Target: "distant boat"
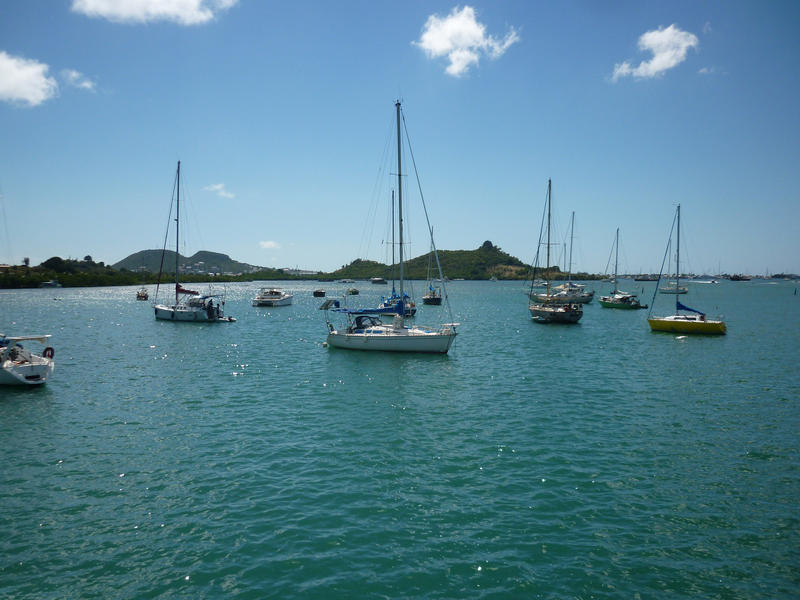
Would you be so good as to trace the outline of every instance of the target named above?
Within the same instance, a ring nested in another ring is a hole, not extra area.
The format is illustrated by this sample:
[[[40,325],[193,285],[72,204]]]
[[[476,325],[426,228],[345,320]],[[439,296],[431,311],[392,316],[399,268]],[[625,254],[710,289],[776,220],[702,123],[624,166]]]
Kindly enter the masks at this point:
[[[385,278],[381,277],[372,277],[369,281],[373,284],[385,285],[387,284],[387,280]]]
[[[600,296],[599,301],[600,305],[606,308],[629,309],[642,309],[647,308],[647,305],[642,305],[636,295],[619,290],[617,286],[618,276],[618,259],[619,229],[617,227],[614,245],[615,249],[615,264],[613,281],[614,285],[613,291],[607,296]]]
[[[741,274],[734,274],[729,277],[730,281],[750,281],[751,277]]]
[[[183,288],[179,282],[179,256],[180,178],[180,161],[178,161],[176,176],[176,215],[175,219],[176,229],[175,271],[175,300],[173,304],[153,304],[154,312],[156,320],[166,320],[184,322],[224,322],[235,321],[234,318],[224,316],[224,309],[225,299],[222,295],[221,306],[219,300],[215,303],[214,299],[221,295],[215,294],[201,295],[196,291]],[[166,243],[165,237],[165,245],[162,251],[161,263],[156,291],[156,302],[163,272]]]
[[[548,179],[546,202],[547,219],[546,224],[547,237],[546,246],[546,260],[544,274],[546,285],[544,294],[536,294],[536,298],[529,306],[529,311],[533,320],[539,323],[550,323],[573,324],[578,322],[584,313],[581,304],[569,302],[559,299],[557,294],[551,293],[550,280],[550,254],[551,242],[550,238],[551,216],[551,180]],[[540,247],[542,236],[540,231],[539,242]],[[538,247],[536,257],[538,262]]]
[[[326,291],[322,289],[318,289],[313,291],[313,297],[325,297],[326,295]]]
[[[38,286],[40,288],[60,288],[63,286],[58,282],[59,281],[54,279],[45,282],[41,282]]]
[[[575,214],[573,210],[571,217],[571,227],[568,266],[568,277],[566,282],[557,286],[551,286],[550,291],[551,298],[560,302],[586,304],[591,302],[594,296],[594,291],[586,291],[586,286],[572,282],[571,277],[574,224],[574,218]],[[540,294],[533,294],[531,300],[545,301],[544,295]]]
[[[136,300],[139,301],[147,301],[149,298],[149,293],[146,287],[142,287],[137,291],[136,296]]]
[[[653,317],[652,312],[648,317],[648,322],[652,331],[692,334],[726,334],[726,325],[724,321],[707,319],[705,313],[682,304],[676,296],[676,303],[675,314],[661,317]],[[673,230],[677,231],[676,256],[676,286],[680,286],[680,205],[678,205],[675,218],[670,234],[670,242]],[[655,302],[656,293],[653,298]],[[669,242],[667,247],[669,252]]]
[[[402,164],[401,105],[399,101],[395,103],[397,131],[397,172],[398,208],[397,221],[399,233],[399,290],[397,306],[397,313],[390,324],[384,323],[378,315],[380,309],[356,309],[340,308],[337,301],[328,298],[321,308],[346,314],[347,320],[346,326],[337,328],[328,320],[328,330],[327,343],[333,347],[366,351],[447,353],[456,337],[456,323],[449,323],[436,328],[405,324],[405,304],[407,296],[404,287]]]
[[[54,351],[52,347],[46,346],[41,354],[36,354],[23,347],[21,342],[36,341],[46,345],[51,335],[31,336],[6,336],[0,333],[0,385],[40,385],[45,383],[54,372]]]
[[[659,288],[659,293],[664,294],[668,294],[677,295],[684,294],[688,293],[688,287],[679,285],[678,280],[668,282],[663,286]]]
[[[252,305],[256,307],[269,307],[286,306],[292,304],[293,295],[287,293],[275,288],[261,288],[259,292],[253,300]]]
[[[356,288],[348,288],[345,293],[347,295],[357,295],[359,294],[359,290]]]
[[[435,248],[431,244],[431,249],[429,253],[426,278],[427,286],[427,291],[422,297],[423,304],[428,305],[442,305],[442,298],[441,287],[438,279],[434,281],[432,278],[433,274],[432,268]],[[437,282],[437,286],[433,284]]]

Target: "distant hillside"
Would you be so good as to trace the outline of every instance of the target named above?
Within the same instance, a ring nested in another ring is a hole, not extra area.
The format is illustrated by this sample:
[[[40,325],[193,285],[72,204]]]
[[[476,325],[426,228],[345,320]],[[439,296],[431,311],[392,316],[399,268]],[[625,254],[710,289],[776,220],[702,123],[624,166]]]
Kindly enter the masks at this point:
[[[500,279],[525,279],[529,273],[529,266],[493,245],[490,241],[486,241],[482,246],[474,250],[437,251],[444,275],[450,278],[479,279],[490,279],[493,275]],[[350,264],[329,274],[331,279],[343,278],[366,279],[378,276],[391,279],[392,266],[372,261],[357,259]],[[430,252],[405,262],[405,275],[411,279],[427,279]],[[438,277],[435,262],[432,266],[434,277]]]
[[[179,262],[181,273],[213,273],[217,274],[230,273],[249,273],[264,270],[264,268],[232,260],[228,255],[224,254],[206,251],[200,251],[189,257],[179,256]],[[114,269],[121,270],[158,272],[160,267],[162,250],[143,250],[133,254],[113,265]],[[175,251],[167,250],[164,254],[164,270],[169,271],[174,271],[175,259]]]

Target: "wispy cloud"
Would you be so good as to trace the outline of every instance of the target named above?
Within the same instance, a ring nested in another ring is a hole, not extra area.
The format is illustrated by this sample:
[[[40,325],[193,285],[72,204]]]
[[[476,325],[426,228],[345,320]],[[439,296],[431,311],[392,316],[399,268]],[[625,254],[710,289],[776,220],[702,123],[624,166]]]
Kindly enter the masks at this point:
[[[63,69],[60,73],[63,81],[70,86],[85,90],[94,92],[96,86],[94,82],[78,71],[73,69]]]
[[[460,9],[456,6],[445,18],[435,14],[428,17],[419,40],[412,43],[423,49],[430,58],[446,57],[450,60],[445,72],[457,78],[468,72],[471,67],[478,65],[481,56],[487,56],[492,59],[496,59],[503,55],[510,46],[521,39],[513,26],[502,40],[486,34],[486,26],[476,20],[475,10],[468,5]]]
[[[712,27],[710,23],[710,22],[707,21],[704,25],[702,30],[704,34],[709,34],[711,31],[712,33]]]
[[[49,66],[36,60],[10,55],[0,50],[0,101],[30,106],[37,106],[58,95],[59,90],[57,81],[48,74]]]
[[[260,240],[259,245],[262,249],[279,249],[281,245],[277,242],[273,241],[261,241]]]
[[[226,190],[224,183],[220,183],[216,184],[212,184],[204,187],[203,190],[213,192],[219,196],[225,198],[233,198],[236,196],[234,194]]]
[[[709,75],[714,73],[715,71],[714,67],[704,67],[700,69],[699,68],[698,73],[702,75]]]
[[[652,78],[661,75],[666,71],[675,67],[684,61],[690,48],[697,48],[699,44],[698,38],[694,34],[681,30],[673,24],[666,28],[661,28],[644,33],[638,40],[638,47],[644,52],[652,52],[653,56],[650,60],[641,62],[638,66],[634,67],[627,61],[615,65],[611,81],[617,81],[620,77],[631,76],[638,79]]]
[[[90,17],[106,19],[113,22],[138,24],[159,21],[173,22],[187,26],[204,24],[214,19],[219,13],[229,9],[236,4],[239,0],[72,0],[72,10]]]

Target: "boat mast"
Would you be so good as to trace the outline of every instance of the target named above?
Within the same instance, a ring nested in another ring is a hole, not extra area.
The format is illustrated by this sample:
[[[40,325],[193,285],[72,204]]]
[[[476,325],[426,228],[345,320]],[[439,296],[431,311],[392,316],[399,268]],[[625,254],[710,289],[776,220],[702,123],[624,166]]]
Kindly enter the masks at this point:
[[[677,211],[677,239],[676,262],[676,287],[675,291],[676,305],[676,312],[678,311],[678,307],[679,303],[678,298],[678,292],[680,288],[680,219],[680,204],[678,204]]]
[[[180,197],[180,161],[178,161],[177,168],[177,192],[176,215],[176,246],[175,269],[175,303],[177,306],[179,299],[179,292],[178,294],[179,282],[178,276],[179,268],[179,219]]]
[[[550,293],[550,235],[551,213],[551,179],[548,179],[547,200],[547,228],[546,273],[545,280],[546,278],[546,296],[549,301]]]
[[[396,243],[395,236],[395,197],[394,190],[392,190],[391,203],[391,212],[392,234],[392,295],[395,295],[396,292],[395,287],[396,273],[395,254],[395,247]]]
[[[574,225],[574,211],[572,211],[571,218],[571,224],[570,247],[569,254],[568,277],[568,282],[571,282],[571,276],[572,254],[573,245]]]
[[[398,305],[401,322],[405,315],[404,289],[403,246],[403,226],[402,203],[402,181],[401,158],[401,140],[400,103],[399,99],[396,103],[397,135],[398,182],[398,217],[399,239],[399,266],[400,288],[400,298]]]
[[[617,272],[618,270],[618,244],[619,228],[616,229],[615,250],[615,260],[614,283],[614,290],[611,294],[616,294],[618,290],[617,278],[618,278]]]

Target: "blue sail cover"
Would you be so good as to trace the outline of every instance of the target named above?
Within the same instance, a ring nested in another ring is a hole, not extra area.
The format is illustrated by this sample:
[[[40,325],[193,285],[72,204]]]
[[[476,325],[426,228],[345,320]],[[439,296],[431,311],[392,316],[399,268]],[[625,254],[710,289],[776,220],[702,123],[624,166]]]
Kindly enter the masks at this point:
[[[678,301],[676,299],[676,308],[679,310],[683,310],[692,312],[700,315],[704,315],[706,314],[702,312],[689,307],[684,305]]]

